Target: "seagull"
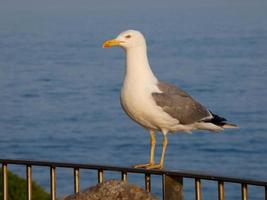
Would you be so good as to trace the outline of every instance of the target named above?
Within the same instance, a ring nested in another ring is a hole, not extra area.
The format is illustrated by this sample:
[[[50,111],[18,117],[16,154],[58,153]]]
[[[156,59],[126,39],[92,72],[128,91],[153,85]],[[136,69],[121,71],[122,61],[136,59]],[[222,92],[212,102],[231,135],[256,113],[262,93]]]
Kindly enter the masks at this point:
[[[224,130],[226,128],[237,128],[237,125],[228,123],[226,119],[213,113],[201,104],[195,100],[186,92],[179,87],[165,82],[159,81],[151,70],[147,54],[146,40],[141,32],[134,30],[128,30],[119,34],[115,39],[107,40],[103,43],[103,48],[108,48],[114,46],[118,46],[123,48],[126,54],[126,68],[120,98],[122,108],[131,119],[149,131],[150,135],[150,158],[147,164],[134,165],[135,168],[156,169],[162,169],[164,165],[164,161],[166,149],[168,143],[167,134],[177,132],[185,132],[190,133],[195,130],[206,130],[215,132]],[[162,152],[160,162],[156,165],[154,158],[154,153],[156,142],[156,131],[163,133],[162,148]]]

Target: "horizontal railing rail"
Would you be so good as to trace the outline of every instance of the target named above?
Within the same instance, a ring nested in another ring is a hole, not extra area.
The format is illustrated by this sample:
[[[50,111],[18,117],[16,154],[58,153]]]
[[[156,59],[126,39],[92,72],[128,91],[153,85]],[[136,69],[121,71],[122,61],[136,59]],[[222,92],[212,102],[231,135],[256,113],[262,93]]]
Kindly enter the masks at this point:
[[[202,200],[201,189],[201,180],[205,180],[216,181],[218,184],[218,200],[224,200],[224,183],[235,183],[240,184],[242,200],[248,200],[248,185],[263,187],[265,192],[265,200],[267,200],[267,181],[256,180],[252,179],[247,179],[236,177],[232,177],[202,172],[178,170],[151,170],[122,167],[102,165],[72,163],[26,160],[22,160],[0,159],[0,163],[2,164],[2,183],[3,200],[8,200],[8,178],[7,173],[8,169],[8,165],[20,165],[25,166],[27,183],[27,199],[32,200],[32,166],[45,167],[50,167],[50,190],[51,200],[56,200],[56,168],[69,168],[73,169],[74,185],[74,193],[78,193],[80,190],[80,169],[96,170],[98,177],[98,183],[102,183],[104,180],[104,172],[109,171],[117,172],[121,173],[121,180],[127,181],[128,173],[144,174],[145,187],[146,191],[151,191],[151,175],[160,175],[162,178],[162,190],[163,200],[172,200],[176,199],[179,200],[183,199],[183,178],[195,179],[195,200]]]

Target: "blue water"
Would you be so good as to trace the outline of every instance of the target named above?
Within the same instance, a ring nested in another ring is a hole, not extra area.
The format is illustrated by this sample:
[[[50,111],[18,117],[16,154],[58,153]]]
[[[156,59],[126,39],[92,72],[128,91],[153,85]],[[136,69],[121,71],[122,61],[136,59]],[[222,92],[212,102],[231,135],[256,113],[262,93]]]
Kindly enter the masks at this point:
[[[120,32],[129,28],[141,30],[147,38],[150,62],[153,70],[159,79],[179,85],[214,112],[239,125],[240,129],[227,130],[219,134],[204,132],[170,135],[165,164],[166,169],[198,170],[215,173],[267,180],[267,65],[267,7],[265,1],[240,1],[226,2],[205,1],[201,3],[194,1],[146,4],[140,8],[141,1],[122,3],[87,2],[80,0],[75,3],[70,1],[46,2],[24,2],[14,1],[0,2],[0,158],[27,159],[89,163],[129,166],[147,161],[149,153],[149,138],[147,132],[130,120],[122,111],[119,101],[119,94],[124,72],[124,52],[117,48],[105,50],[100,47],[103,41],[114,37]],[[72,171],[59,171],[58,192],[61,196],[72,192]],[[34,172],[34,178],[47,189],[49,183],[48,170],[36,168]],[[204,199],[216,200],[216,183],[203,182]],[[233,184],[226,184],[226,198],[235,200],[240,198],[240,186]],[[263,199],[263,188],[249,187],[249,197],[254,200]],[[82,188],[93,184],[94,173],[84,171],[82,175]],[[186,199],[193,199],[192,181],[186,180]],[[160,178],[152,177],[155,181],[153,191],[160,195]],[[134,182],[142,183],[143,176],[129,178]],[[160,158],[160,148],[157,148],[156,160]],[[14,168],[22,175],[25,169]],[[161,144],[161,135],[158,135],[158,144]],[[120,176],[111,174],[107,177]]]

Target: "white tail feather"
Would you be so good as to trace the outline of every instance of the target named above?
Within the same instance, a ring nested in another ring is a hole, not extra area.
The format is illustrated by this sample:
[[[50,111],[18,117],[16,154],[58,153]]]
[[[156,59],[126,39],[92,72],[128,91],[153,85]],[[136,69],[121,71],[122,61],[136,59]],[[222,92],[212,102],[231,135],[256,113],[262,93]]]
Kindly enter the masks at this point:
[[[224,128],[239,128],[237,125],[233,124],[225,124],[221,127]]]

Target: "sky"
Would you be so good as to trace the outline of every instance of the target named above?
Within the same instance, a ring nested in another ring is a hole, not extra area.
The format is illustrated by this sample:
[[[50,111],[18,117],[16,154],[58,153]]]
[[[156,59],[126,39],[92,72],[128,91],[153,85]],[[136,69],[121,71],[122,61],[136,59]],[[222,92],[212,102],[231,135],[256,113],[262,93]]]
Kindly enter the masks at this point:
[[[253,9],[262,7],[267,5],[267,1],[263,0],[222,0],[169,0],[165,1],[157,0],[148,0],[144,1],[140,0],[109,0],[111,1],[103,0],[56,0],[58,1],[52,0],[1,0],[0,4],[2,8],[19,9],[28,9],[32,8],[39,9],[43,9],[48,8],[53,9],[68,9],[66,8],[76,9],[77,8],[106,10],[111,9],[126,9],[130,10],[139,9],[147,9],[147,11],[152,11],[153,8],[158,7],[163,9],[170,8],[174,6],[174,8],[184,8],[188,7],[192,8],[196,7],[198,8],[205,7],[220,8],[229,7],[227,8],[241,9],[246,7],[252,10]]]
[[[167,14],[179,15],[183,18],[190,18],[194,20],[200,19],[201,21],[212,20],[213,18],[220,23],[221,21],[234,20],[252,23],[262,24],[265,25],[267,20],[267,0],[187,0],[169,0],[165,1],[155,0],[148,0],[144,1],[140,0],[109,0],[111,1],[103,0],[26,0],[0,0],[0,16],[4,21],[6,17],[12,17],[19,13],[35,12],[39,14],[48,15],[51,13],[63,14],[67,14],[75,16],[78,13],[83,13],[89,15],[98,15],[107,18],[107,23],[117,23],[108,19],[109,16],[117,16],[118,20],[122,21],[124,16],[127,15],[134,19],[144,17],[144,19],[148,13],[156,19],[158,17],[163,17]]]

